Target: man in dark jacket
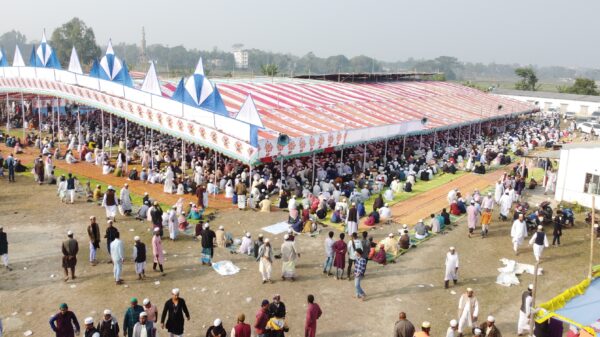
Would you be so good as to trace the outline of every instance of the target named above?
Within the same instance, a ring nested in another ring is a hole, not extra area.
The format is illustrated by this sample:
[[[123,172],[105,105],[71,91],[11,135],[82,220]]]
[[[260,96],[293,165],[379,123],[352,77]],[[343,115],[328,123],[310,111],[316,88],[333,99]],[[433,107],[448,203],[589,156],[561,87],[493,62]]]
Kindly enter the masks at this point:
[[[67,281],[69,277],[68,269],[72,270],[71,271],[71,279],[74,280],[75,278],[75,269],[77,261],[76,255],[78,254],[78,242],[73,238],[73,234],[72,230],[67,232],[68,240],[63,241],[62,248],[63,257],[62,262],[62,266],[64,270],[65,276],[65,281]]]
[[[286,309],[285,305],[280,299],[280,295],[278,294],[273,297],[273,301],[270,304],[268,308],[268,314],[270,318],[274,317],[281,318],[285,318],[286,316]]]
[[[111,244],[114,240],[119,232],[117,228],[113,226],[113,222],[114,221],[110,220],[106,223],[108,224],[104,238],[106,238],[107,242],[107,251],[110,257],[110,246]]]
[[[7,234],[3,231],[3,227],[1,225],[0,227],[0,256],[2,256],[4,266],[8,271],[12,271],[12,268],[9,267],[8,260],[8,247]]]
[[[133,297],[130,301],[130,307],[126,311],[123,322],[124,335],[127,337],[133,337],[133,329],[135,325],[139,320],[140,313],[144,312],[144,308],[138,304],[137,298]]]
[[[59,306],[60,312],[56,314],[51,317],[49,323],[51,328],[55,333],[56,337],[74,337],[76,333],[78,335],[80,330],[80,326],[77,319],[75,314],[71,311],[69,311],[66,303],[63,303]],[[74,332],[73,326],[76,330]]]
[[[88,237],[89,235],[90,244],[89,251],[90,249],[89,259],[90,263],[94,266],[97,264],[96,253],[99,248],[100,240],[101,240],[100,235],[99,227],[94,216],[90,216],[90,224],[87,229]]]
[[[157,201],[154,201],[152,208],[150,212],[151,217],[153,226],[154,227],[159,229],[160,236],[162,239],[163,233],[162,219],[163,211]]]

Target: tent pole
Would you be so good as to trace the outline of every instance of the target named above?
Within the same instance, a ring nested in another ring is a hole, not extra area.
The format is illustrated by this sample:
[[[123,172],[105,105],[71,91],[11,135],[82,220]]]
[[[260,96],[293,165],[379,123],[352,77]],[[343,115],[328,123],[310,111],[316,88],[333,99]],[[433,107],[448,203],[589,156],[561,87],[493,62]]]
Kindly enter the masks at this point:
[[[103,153],[106,149],[105,148],[105,138],[104,133],[105,135],[104,128],[104,115],[103,110],[101,110],[101,114],[102,134],[101,140],[102,142],[102,147]]]
[[[314,187],[315,181],[315,167],[316,157],[315,152],[313,152],[312,165],[312,184]]]
[[[421,132],[420,137],[419,144],[419,148],[420,150],[423,146],[423,135]]]
[[[284,168],[283,162],[284,162],[283,156],[281,156],[280,161],[280,172],[283,172]]]
[[[432,150],[433,151],[435,152],[435,149],[437,141],[437,131],[438,130],[434,131],[433,143]]]
[[[215,149],[215,164],[214,181],[214,185],[213,193],[216,199],[216,195],[217,187],[216,189],[217,183],[217,179],[218,161],[218,153]]]
[[[447,148],[449,145],[449,140],[450,134],[450,130],[447,130],[446,146]]]
[[[128,121],[129,120],[125,119],[125,150],[124,148],[125,154],[125,161],[124,165],[125,169],[125,173],[129,172],[128,171],[128,162],[127,158],[128,148]]]
[[[535,308],[535,304],[537,292],[538,284],[538,274],[539,262],[536,262],[534,270],[534,279],[533,284],[534,286],[532,292],[532,296],[531,309]],[[534,327],[534,323],[535,321],[532,316],[529,321],[530,327],[530,335],[533,336]]]
[[[60,145],[61,136],[60,121],[60,101],[57,97],[56,103],[57,111],[57,144]]]
[[[460,146],[461,142],[461,133],[462,127],[459,127],[458,130],[458,142],[457,146]]]
[[[591,225],[590,246],[590,256],[589,267],[588,278],[591,279],[592,277],[593,264],[594,244],[594,235],[595,213],[595,197],[596,196],[592,195],[591,212]]]
[[[24,101],[24,97],[22,92],[21,94],[21,103],[22,117],[23,135],[23,141],[24,141],[26,137],[25,122],[25,118]]]
[[[469,144],[471,141],[471,136],[472,128],[472,124],[469,124],[469,134],[468,132],[469,138]]]
[[[186,159],[185,142],[183,138],[182,139],[182,156],[181,161],[182,179],[185,174],[186,166]]]
[[[151,129],[150,132],[150,144],[151,162],[151,166],[153,170],[155,167],[154,162],[153,145],[153,129]]]
[[[51,119],[52,126],[51,131],[52,137],[52,141],[54,141],[55,131],[55,121],[54,110],[54,106],[52,104],[50,105]]]
[[[385,141],[385,145],[384,156],[383,160],[384,164],[387,164],[387,160],[388,146],[388,138],[386,138]]]
[[[110,141],[109,154],[109,158],[112,158],[113,137],[112,122],[112,115],[109,114],[109,137]]]
[[[10,110],[9,95],[7,91],[6,96],[6,106],[7,120],[7,124],[6,129],[8,134],[10,131]]]
[[[38,115],[39,121],[38,119],[39,135],[39,146],[41,150],[42,148],[42,121],[41,104],[39,95],[37,96],[38,110]]]
[[[366,170],[366,166],[367,150],[367,145],[365,142],[364,147],[363,164],[362,168],[363,172]]]
[[[78,132],[78,152],[82,151],[81,150],[82,142],[81,125],[80,112],[78,109],[77,114]]]
[[[343,162],[344,146],[342,145],[341,149],[341,153],[340,162],[343,163]]]
[[[406,140],[407,136],[405,135],[403,138],[403,144],[402,155],[404,158],[406,144]]]

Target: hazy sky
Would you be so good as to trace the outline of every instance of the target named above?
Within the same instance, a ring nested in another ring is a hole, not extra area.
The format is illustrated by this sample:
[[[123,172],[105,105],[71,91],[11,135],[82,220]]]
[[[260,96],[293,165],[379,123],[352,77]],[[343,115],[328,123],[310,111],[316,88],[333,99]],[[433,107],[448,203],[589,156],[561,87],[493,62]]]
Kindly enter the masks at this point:
[[[39,39],[44,27],[50,36],[53,29],[75,16],[79,17],[94,29],[98,43],[102,45],[111,37],[114,43],[125,42],[140,42],[141,27],[145,25],[148,44],[158,43],[204,49],[210,49],[215,46],[228,51],[234,43],[243,43],[246,47],[281,52],[289,52],[300,56],[310,51],[319,56],[343,54],[353,56],[362,54],[390,61],[413,58],[432,58],[442,55],[456,56],[461,60],[470,61],[589,67],[600,67],[600,43],[598,36],[600,1],[588,0],[411,0],[298,0],[172,0],[114,0],[92,1],[56,0],[49,2],[38,0],[34,1],[8,1],[3,3],[0,33],[13,29],[21,31],[30,39]]]

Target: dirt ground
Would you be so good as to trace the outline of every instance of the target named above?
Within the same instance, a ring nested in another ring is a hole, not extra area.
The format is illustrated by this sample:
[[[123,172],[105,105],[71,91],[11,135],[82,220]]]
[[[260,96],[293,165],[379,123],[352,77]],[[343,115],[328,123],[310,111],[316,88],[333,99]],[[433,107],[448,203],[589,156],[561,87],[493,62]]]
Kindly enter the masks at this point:
[[[35,336],[51,336],[47,321],[61,302],[67,302],[81,322],[88,316],[93,316],[97,322],[105,308],[110,308],[121,322],[130,297],[150,298],[161,310],[173,287],[178,287],[188,304],[192,318],[186,325],[186,336],[204,336],[206,329],[216,317],[221,318],[228,332],[234,324],[237,314],[244,312],[251,324],[262,299],[271,299],[274,294],[280,294],[288,309],[289,336],[302,336],[307,294],[314,294],[324,313],[318,324],[318,336],[390,336],[399,311],[406,311],[409,319],[416,325],[425,320],[432,321],[432,336],[444,335],[449,321],[456,317],[459,297],[466,287],[473,287],[480,302],[481,320],[493,313],[504,336],[515,336],[521,292],[533,279],[532,275],[520,275],[521,286],[508,288],[495,284],[500,257],[515,258],[509,237],[510,223],[497,221],[494,213],[489,239],[467,238],[466,224],[461,223],[447,234],[438,236],[399,258],[396,264],[384,266],[369,263],[363,287],[367,294],[367,301],[361,302],[353,298],[353,282],[325,277],[322,272],[324,232],[315,238],[304,236],[297,237],[297,246],[302,254],[297,267],[298,278],[294,283],[279,281],[281,261],[274,262],[274,284],[262,285],[257,263],[249,257],[234,255],[223,249],[216,249],[215,261],[230,260],[242,269],[237,275],[224,277],[199,263],[200,244],[187,235],[174,242],[164,239],[166,277],[161,277],[150,270],[146,281],[137,281],[132,262],[127,260],[124,269],[125,285],[116,286],[112,277],[112,265],[108,264],[105,241],[101,243],[99,258],[102,263],[94,267],[88,263],[87,219],[91,215],[104,220],[104,210],[97,205],[80,201],[73,205],[62,205],[56,196],[55,186],[38,186],[29,178],[17,176],[17,184],[8,184],[5,178],[0,180],[0,223],[8,234],[10,262],[15,271],[0,270],[0,313],[8,336],[19,336],[31,329]],[[579,221],[576,228],[564,230],[563,247],[545,249],[543,263],[544,275],[539,278],[538,302],[545,301],[586,277],[589,252],[589,230]],[[247,229],[256,237],[262,227],[286,219],[287,213],[277,212],[268,214],[249,211],[223,210],[211,225],[215,228],[221,224],[238,238]],[[80,245],[76,281],[63,282],[62,278],[60,245],[69,229],[74,231]],[[146,244],[150,243],[149,224],[119,217],[116,226],[122,234],[127,254],[131,252],[134,235],[140,235]],[[455,246],[460,257],[460,284],[448,290],[443,289],[444,259],[448,246]],[[534,263],[531,249],[524,246],[517,262]],[[396,225],[371,231],[376,240],[397,229]],[[278,248],[283,239],[263,232]],[[100,220],[101,232],[106,228],[105,222]],[[419,207],[429,208],[430,200]]]

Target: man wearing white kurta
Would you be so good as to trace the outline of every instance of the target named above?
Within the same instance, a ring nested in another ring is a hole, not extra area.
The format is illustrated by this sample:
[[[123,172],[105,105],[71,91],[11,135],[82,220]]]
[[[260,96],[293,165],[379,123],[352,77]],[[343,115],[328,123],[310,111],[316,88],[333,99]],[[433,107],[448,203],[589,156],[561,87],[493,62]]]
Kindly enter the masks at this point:
[[[124,246],[122,241],[120,240],[118,231],[116,232],[114,241],[110,245],[110,253],[113,264],[113,269],[115,281],[117,285],[121,284],[122,282],[121,276],[122,272],[122,267],[124,260]]]
[[[176,240],[176,239],[178,235],[178,223],[177,210],[177,206],[174,205],[168,212],[167,214],[167,218],[169,233],[169,238],[172,240]]]
[[[449,288],[449,281],[452,280],[454,284],[457,284],[457,274],[459,266],[459,260],[458,255],[455,250],[455,247],[450,247],[448,252],[447,252],[445,264],[445,279],[444,277],[445,284],[445,288]]]
[[[131,214],[132,210],[132,206],[130,194],[128,187],[128,186],[127,182],[122,189],[121,189],[119,198],[122,211],[125,215],[127,215]]]
[[[490,192],[488,192],[487,196],[484,197],[482,201],[481,208],[484,209],[488,209],[493,210],[494,203],[494,199],[492,197],[492,193]]]
[[[530,331],[530,320],[531,314],[532,296],[533,284],[530,284],[528,288],[522,295],[522,301],[519,313],[518,327],[517,330],[519,337],[523,334],[525,330]]]
[[[508,218],[509,212],[513,202],[508,192],[506,192],[500,199],[499,203],[500,209],[500,215],[502,219],[502,220],[506,220]]]
[[[458,329],[458,333],[462,335],[464,326],[471,328],[476,327],[476,323],[479,312],[479,306],[477,298],[474,296],[473,289],[467,287],[467,292],[462,295],[459,301],[458,312],[459,322]]]
[[[499,203],[502,196],[503,196],[504,192],[504,186],[501,180],[500,180],[496,183],[495,188],[495,196],[494,194],[495,200],[498,204]]]
[[[458,189],[457,190],[456,188],[448,192],[447,198],[448,204],[451,205],[453,201],[457,199],[457,195]]]
[[[511,236],[513,245],[513,249],[516,255],[518,255],[518,249],[519,247],[527,236],[527,228],[522,214],[519,214],[519,218],[514,221],[511,230]]]
[[[548,247],[549,243],[546,235],[543,230],[543,226],[539,225],[537,228],[537,232],[532,236],[529,242],[529,246],[533,245],[533,253],[535,258],[537,262],[540,262],[541,257],[544,247]]]

